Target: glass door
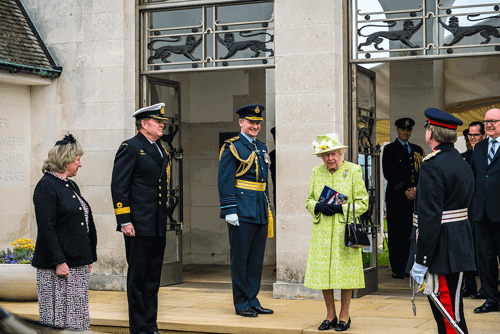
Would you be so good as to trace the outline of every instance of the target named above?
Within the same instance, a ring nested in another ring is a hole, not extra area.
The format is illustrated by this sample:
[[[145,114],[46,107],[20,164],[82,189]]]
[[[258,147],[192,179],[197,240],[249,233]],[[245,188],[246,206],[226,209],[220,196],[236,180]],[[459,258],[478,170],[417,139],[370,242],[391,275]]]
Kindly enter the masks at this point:
[[[350,116],[350,155],[362,168],[364,180],[369,197],[369,207],[367,212],[360,217],[361,221],[366,225],[372,246],[362,249],[365,280],[365,289],[354,290],[354,297],[360,297],[378,290],[378,265],[377,261],[378,239],[378,232],[380,228],[380,167],[380,145],[376,145],[376,105],[375,72],[369,70],[358,65],[352,64],[351,69],[352,78],[351,97],[352,112]]]
[[[182,234],[184,218],[183,217],[183,186],[182,182],[183,168],[183,150],[181,146],[181,116],[180,83],[174,81],[143,76],[143,83],[144,91],[142,95],[142,107],[162,102],[165,103],[165,116],[169,118],[165,125],[164,134],[161,139],[164,147],[170,155],[172,163],[169,184],[167,203],[168,220],[165,222],[167,225],[166,242],[160,285],[163,286],[182,283]]]

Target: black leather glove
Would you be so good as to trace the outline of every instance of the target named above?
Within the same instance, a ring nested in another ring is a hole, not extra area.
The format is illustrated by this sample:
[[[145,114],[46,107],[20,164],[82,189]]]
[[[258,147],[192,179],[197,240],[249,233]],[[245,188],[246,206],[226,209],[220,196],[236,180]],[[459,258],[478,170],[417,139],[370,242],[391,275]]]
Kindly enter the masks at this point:
[[[341,213],[343,212],[342,205],[335,204],[317,203],[314,210],[315,214],[320,213],[324,214],[326,216],[331,216],[335,214],[336,213]]]

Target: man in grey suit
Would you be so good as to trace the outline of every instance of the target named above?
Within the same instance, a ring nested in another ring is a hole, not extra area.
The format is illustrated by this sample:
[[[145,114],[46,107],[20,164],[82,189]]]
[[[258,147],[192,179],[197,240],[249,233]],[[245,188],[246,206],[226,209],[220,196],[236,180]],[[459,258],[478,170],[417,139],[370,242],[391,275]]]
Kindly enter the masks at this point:
[[[499,311],[500,295],[497,284],[498,278],[498,258],[500,254],[500,207],[499,203],[500,193],[500,152],[499,148],[500,144],[500,109],[491,109],[486,113],[484,122],[487,138],[477,144],[474,148],[471,165],[475,177],[476,185],[474,200],[475,242],[476,240],[478,268],[482,291],[487,297],[484,304],[474,309],[474,313],[485,313],[495,311]]]

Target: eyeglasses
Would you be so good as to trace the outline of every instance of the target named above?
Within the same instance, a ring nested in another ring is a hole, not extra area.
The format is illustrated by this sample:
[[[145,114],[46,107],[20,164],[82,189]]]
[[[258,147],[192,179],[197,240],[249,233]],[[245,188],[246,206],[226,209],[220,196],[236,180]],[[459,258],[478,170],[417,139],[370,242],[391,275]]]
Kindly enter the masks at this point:
[[[468,137],[477,138],[483,135],[481,134],[469,134]]]
[[[494,125],[498,122],[500,121],[500,120],[483,120],[483,122],[486,126],[489,122],[489,124]]]

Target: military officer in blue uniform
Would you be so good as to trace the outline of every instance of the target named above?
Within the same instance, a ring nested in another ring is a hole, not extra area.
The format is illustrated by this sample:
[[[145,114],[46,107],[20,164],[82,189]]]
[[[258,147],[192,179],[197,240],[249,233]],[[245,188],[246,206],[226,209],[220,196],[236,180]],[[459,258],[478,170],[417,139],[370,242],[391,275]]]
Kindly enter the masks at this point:
[[[412,265],[411,275],[420,285],[426,280],[424,293],[429,296],[432,311],[440,334],[453,333],[457,327],[467,334],[467,328],[463,311],[463,272],[476,270],[471,224],[468,218],[468,211],[471,207],[474,187],[474,176],[471,168],[454,147],[457,137],[457,126],[462,125],[462,121],[440,109],[430,108],[424,112],[428,119],[426,123],[426,140],[433,152],[425,157],[420,172],[420,179],[417,187],[414,218],[415,227],[412,236],[412,251],[409,261]]]
[[[404,279],[406,266],[410,249],[409,239],[412,231],[412,224],[415,190],[418,183],[420,165],[425,151],[419,146],[409,142],[413,127],[415,123],[413,119],[406,117],[396,120],[395,124],[398,137],[391,143],[385,146],[382,158],[382,167],[384,176],[387,181],[386,195],[385,199],[386,203],[386,213],[388,233],[389,258],[392,271],[392,277],[396,279]]]
[[[220,217],[226,220],[229,231],[231,276],[232,280],[233,300],[237,316],[256,317],[260,314],[272,314],[274,311],[262,307],[257,297],[260,287],[266,239],[266,236],[272,237],[273,230],[268,188],[268,172],[270,161],[267,147],[265,143],[256,138],[261,128],[262,114],[265,108],[259,104],[252,104],[240,108],[235,112],[240,116],[239,123],[242,132],[237,136],[225,141],[219,156],[218,183],[221,210]]]
[[[137,135],[123,142],[116,153],[112,174],[111,189],[117,224],[117,231],[123,233],[125,241],[126,257],[129,266],[127,274],[127,290],[130,333],[135,334],[150,334],[158,332],[157,322],[158,294],[164,251],[166,243],[167,201],[167,192],[169,185],[171,160],[169,154],[161,143],[160,138],[163,134],[164,123],[167,119],[164,114],[164,103],[157,104],[137,110],[133,115],[136,120]]]

